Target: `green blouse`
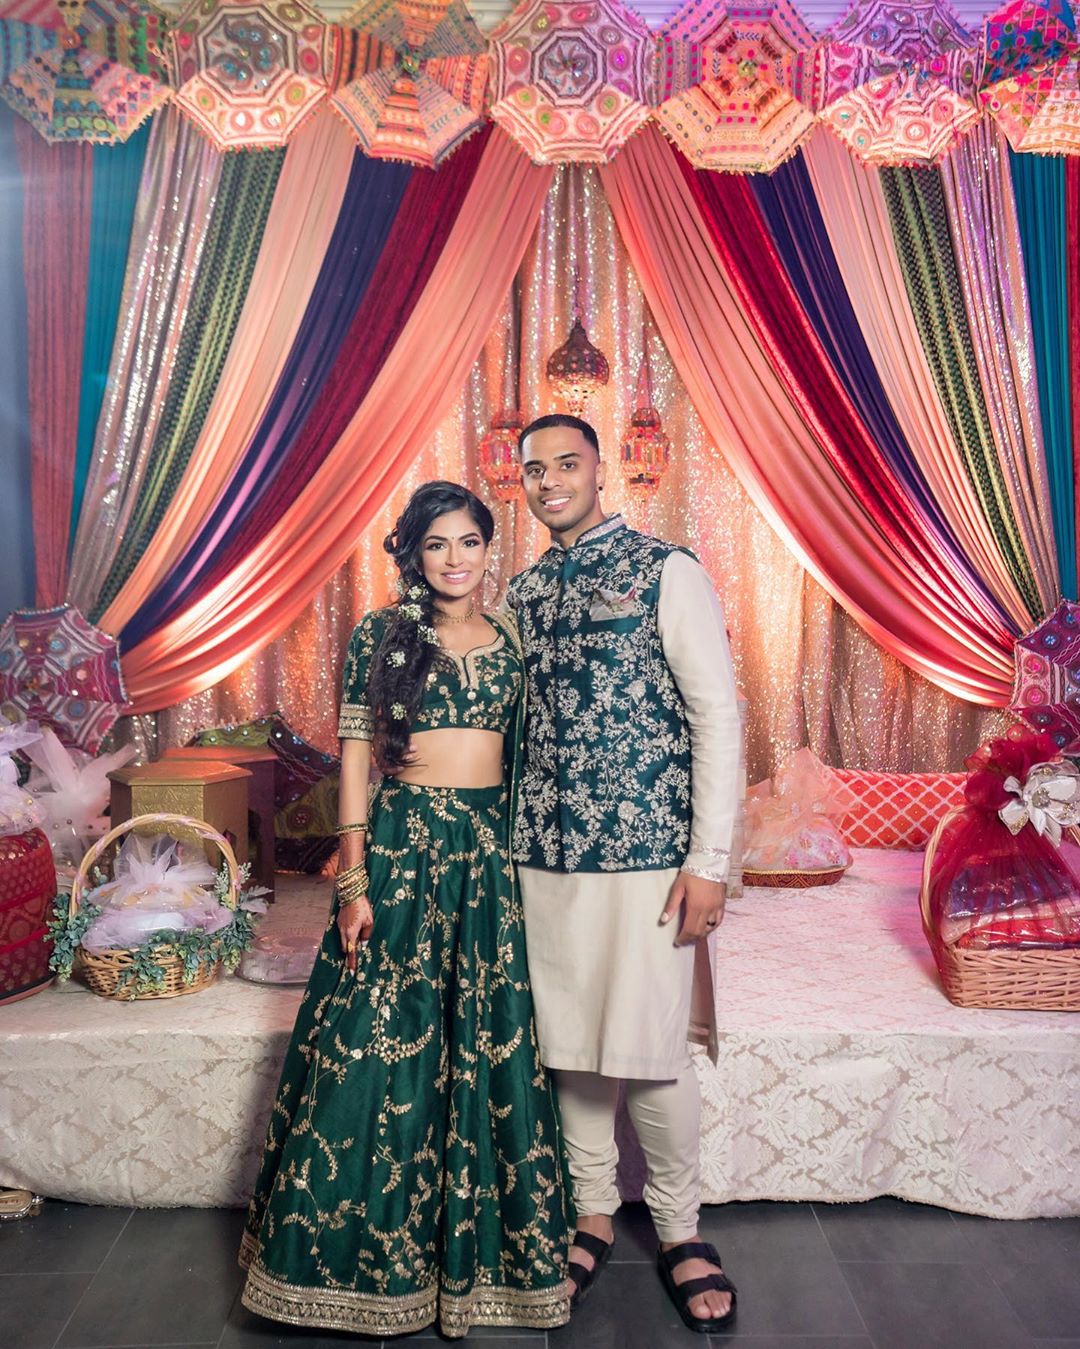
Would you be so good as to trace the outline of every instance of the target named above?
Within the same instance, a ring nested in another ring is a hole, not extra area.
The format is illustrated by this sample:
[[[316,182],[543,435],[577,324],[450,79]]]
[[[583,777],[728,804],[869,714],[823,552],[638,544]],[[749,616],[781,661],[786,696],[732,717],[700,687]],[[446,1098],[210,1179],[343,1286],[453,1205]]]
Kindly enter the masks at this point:
[[[411,725],[410,733],[446,728],[485,729],[507,736],[519,710],[524,678],[522,663],[515,636],[502,620],[485,615],[493,630],[493,640],[462,655],[440,648],[440,659],[429,673],[421,706]],[[393,610],[383,609],[367,613],[352,633],[345,659],[339,725],[339,738],[372,741],[374,733],[373,715],[366,694],[371,661],[383,638]]]

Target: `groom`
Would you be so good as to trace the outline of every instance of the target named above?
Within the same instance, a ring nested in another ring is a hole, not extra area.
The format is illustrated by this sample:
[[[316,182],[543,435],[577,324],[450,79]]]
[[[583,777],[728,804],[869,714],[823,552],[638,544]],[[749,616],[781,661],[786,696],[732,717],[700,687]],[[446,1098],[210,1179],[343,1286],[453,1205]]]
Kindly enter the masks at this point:
[[[592,1286],[613,1246],[612,1215],[617,1211],[615,1117],[620,1082],[648,1165],[645,1196],[658,1233],[660,1274],[684,1322],[696,1330],[716,1329],[733,1317],[735,1296],[714,1248],[698,1239],[700,1093],[688,1052],[693,996],[708,1002],[708,1039],[716,1044],[706,939],[721,921],[737,791],[739,728],[734,679],[722,611],[706,572],[688,552],[630,529],[619,515],[605,517],[600,502],[605,470],[595,430],[579,418],[555,414],[535,420],[520,436],[523,484],[531,511],[551,533],[552,547],[510,583],[507,599],[520,626],[528,681],[526,755],[514,835],[541,1052],[557,1086],[578,1217],[570,1268],[577,1304]]]

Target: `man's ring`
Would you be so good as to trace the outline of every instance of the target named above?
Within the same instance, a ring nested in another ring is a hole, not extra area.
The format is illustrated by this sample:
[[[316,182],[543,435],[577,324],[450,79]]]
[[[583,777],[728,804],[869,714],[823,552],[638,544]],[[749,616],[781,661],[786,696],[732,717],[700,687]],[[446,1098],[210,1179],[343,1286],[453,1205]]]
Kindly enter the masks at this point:
[[[356,950],[356,943],[350,940],[346,945],[346,950],[349,954]]]

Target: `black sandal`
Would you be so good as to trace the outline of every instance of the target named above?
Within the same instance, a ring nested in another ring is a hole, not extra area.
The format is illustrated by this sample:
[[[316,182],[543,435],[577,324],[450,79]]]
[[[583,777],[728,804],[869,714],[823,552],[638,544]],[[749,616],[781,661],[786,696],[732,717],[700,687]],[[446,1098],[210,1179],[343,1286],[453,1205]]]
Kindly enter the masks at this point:
[[[736,1307],[736,1288],[723,1272],[719,1272],[678,1283],[674,1280],[674,1268],[687,1259],[703,1259],[719,1267],[722,1263],[719,1254],[710,1243],[686,1242],[667,1250],[658,1249],[658,1266],[662,1280],[684,1324],[693,1331],[706,1334],[730,1325],[735,1317]],[[692,1298],[708,1291],[731,1293],[731,1305],[729,1311],[721,1317],[697,1318],[690,1312],[689,1305]]]
[[[578,1246],[594,1257],[594,1263],[591,1269],[576,1261],[570,1261],[567,1274],[576,1287],[570,1303],[572,1310],[580,1307],[610,1256],[614,1246],[614,1239],[609,1243],[590,1233],[579,1230],[574,1235],[572,1246]]]

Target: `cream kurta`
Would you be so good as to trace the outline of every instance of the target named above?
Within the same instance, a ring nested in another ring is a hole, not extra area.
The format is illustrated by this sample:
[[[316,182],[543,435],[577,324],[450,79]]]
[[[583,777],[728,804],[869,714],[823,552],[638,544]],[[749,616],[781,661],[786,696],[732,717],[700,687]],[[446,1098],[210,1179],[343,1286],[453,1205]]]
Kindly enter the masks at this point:
[[[520,866],[530,971],[542,1059],[547,1067],[635,1079],[664,1080],[675,1077],[686,1062],[688,1037],[707,1044],[715,1057],[716,1035],[709,950],[716,938],[695,947],[675,947],[676,921],[662,928],[658,922],[678,870],[562,873]],[[692,822],[685,870],[714,880],[725,880],[738,797],[740,726],[732,663],[722,611],[710,578],[700,564],[686,554],[674,552],[664,562],[656,617],[662,648],[684,704],[692,741]]]

